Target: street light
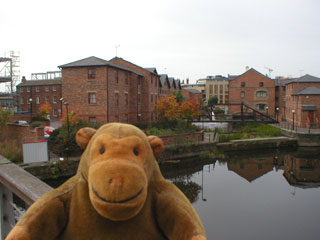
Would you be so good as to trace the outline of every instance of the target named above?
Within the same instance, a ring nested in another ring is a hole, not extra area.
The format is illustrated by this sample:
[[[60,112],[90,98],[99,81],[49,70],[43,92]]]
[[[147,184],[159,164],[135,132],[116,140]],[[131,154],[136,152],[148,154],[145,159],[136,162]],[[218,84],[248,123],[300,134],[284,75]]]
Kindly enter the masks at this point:
[[[68,107],[69,103],[64,100],[64,98],[60,98],[61,103],[66,106],[66,111],[67,127],[67,138],[69,142],[70,131],[69,128],[69,122]],[[68,146],[67,149],[67,159],[68,161],[69,150]],[[62,112],[62,108],[61,106],[61,110]]]
[[[30,97],[29,99],[30,105],[31,119],[30,123],[32,120],[32,98]]]
[[[294,130],[294,123],[295,119],[294,121],[295,110],[292,110],[293,120],[293,125],[292,130]]]
[[[276,107],[276,118],[278,122],[279,107]]]
[[[268,106],[265,107],[267,108],[265,108],[267,112],[267,117],[268,115]]]

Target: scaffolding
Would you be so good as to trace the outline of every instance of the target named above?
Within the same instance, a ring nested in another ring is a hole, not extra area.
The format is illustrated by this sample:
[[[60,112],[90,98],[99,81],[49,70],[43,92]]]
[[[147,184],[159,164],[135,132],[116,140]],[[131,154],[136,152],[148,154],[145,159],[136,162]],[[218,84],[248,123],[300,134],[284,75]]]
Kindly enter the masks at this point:
[[[20,53],[17,51],[11,51],[7,53],[4,53],[2,57],[0,55],[0,84],[5,82],[5,87],[7,92],[13,93],[16,85],[19,82],[20,78]],[[8,57],[6,56],[9,55]]]

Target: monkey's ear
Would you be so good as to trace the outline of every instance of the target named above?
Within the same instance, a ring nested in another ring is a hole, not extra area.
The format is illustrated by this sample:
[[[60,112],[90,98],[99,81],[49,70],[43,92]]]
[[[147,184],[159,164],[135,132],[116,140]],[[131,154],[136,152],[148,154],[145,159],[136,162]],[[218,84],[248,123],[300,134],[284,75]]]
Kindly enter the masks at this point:
[[[148,139],[150,144],[153,151],[153,153],[155,157],[157,160],[158,162],[160,157],[160,156],[164,150],[164,144],[163,142],[159,137],[155,136],[148,136]]]
[[[92,137],[96,132],[96,130],[92,128],[87,127],[85,128],[81,128],[76,134],[76,141],[77,145],[83,149],[85,149],[87,145]]]

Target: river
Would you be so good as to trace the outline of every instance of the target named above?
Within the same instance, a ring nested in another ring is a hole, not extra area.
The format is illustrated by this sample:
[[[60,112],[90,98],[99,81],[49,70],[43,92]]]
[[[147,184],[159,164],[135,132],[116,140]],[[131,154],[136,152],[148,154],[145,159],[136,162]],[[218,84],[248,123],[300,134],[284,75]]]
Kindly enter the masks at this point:
[[[204,224],[208,239],[227,240],[268,240],[272,239],[291,240],[320,240],[320,147],[294,150],[281,150],[275,149],[252,152],[231,152],[218,158],[192,159],[188,161],[165,163],[160,166],[165,177],[177,185],[187,196],[199,214]]]

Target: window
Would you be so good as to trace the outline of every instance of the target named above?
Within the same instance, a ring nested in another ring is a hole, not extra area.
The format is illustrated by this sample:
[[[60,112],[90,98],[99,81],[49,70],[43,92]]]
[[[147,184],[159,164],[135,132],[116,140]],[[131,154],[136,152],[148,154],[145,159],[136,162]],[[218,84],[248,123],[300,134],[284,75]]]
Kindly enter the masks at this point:
[[[246,83],[245,82],[241,82],[241,87],[246,87]]]
[[[265,110],[267,106],[266,104],[257,104],[256,107],[257,110]]]
[[[209,94],[213,94],[213,85],[209,85]]]
[[[96,75],[95,70],[94,68],[90,68],[89,70],[88,68],[88,79],[95,79]]]
[[[53,116],[57,117],[58,115],[57,109],[55,107],[53,110]]]
[[[27,87],[27,92],[30,92],[31,88],[29,87]]]
[[[49,92],[49,87],[47,85],[45,88],[46,93],[47,92]]]
[[[36,99],[36,104],[40,104],[40,96],[37,96]]]
[[[45,102],[48,103],[49,101],[49,96],[45,96]]]
[[[96,104],[96,93],[88,93],[88,103],[91,104]]]
[[[56,91],[56,86],[53,86],[52,89],[52,91]]]
[[[221,85],[219,86],[220,90],[220,94],[224,93],[223,92],[223,85]]]
[[[21,105],[24,104],[24,98],[22,96],[20,99],[20,103]]]
[[[36,87],[36,92],[40,92],[40,87]]]
[[[155,104],[157,104],[157,101],[158,97],[159,96],[155,95]]]
[[[89,123],[94,124],[96,124],[97,123],[96,118],[97,117],[89,117]]]
[[[243,91],[240,92],[240,97],[243,98],[245,98],[245,92]]]
[[[267,97],[267,92],[265,91],[257,91],[256,93],[256,97]]]
[[[57,97],[55,96],[53,96],[53,103],[56,104],[57,102]]]
[[[153,120],[154,116],[152,111],[151,116],[151,121],[155,120],[154,119]]]
[[[27,104],[31,104],[32,100],[33,99],[29,98],[28,97]]]
[[[119,104],[119,94],[117,93],[115,93],[115,106],[117,106],[118,108]]]
[[[260,82],[259,85],[259,87],[264,87],[264,82]]]
[[[20,88],[20,93],[23,93],[23,87]]]
[[[128,106],[128,93],[125,93],[125,105]]]

